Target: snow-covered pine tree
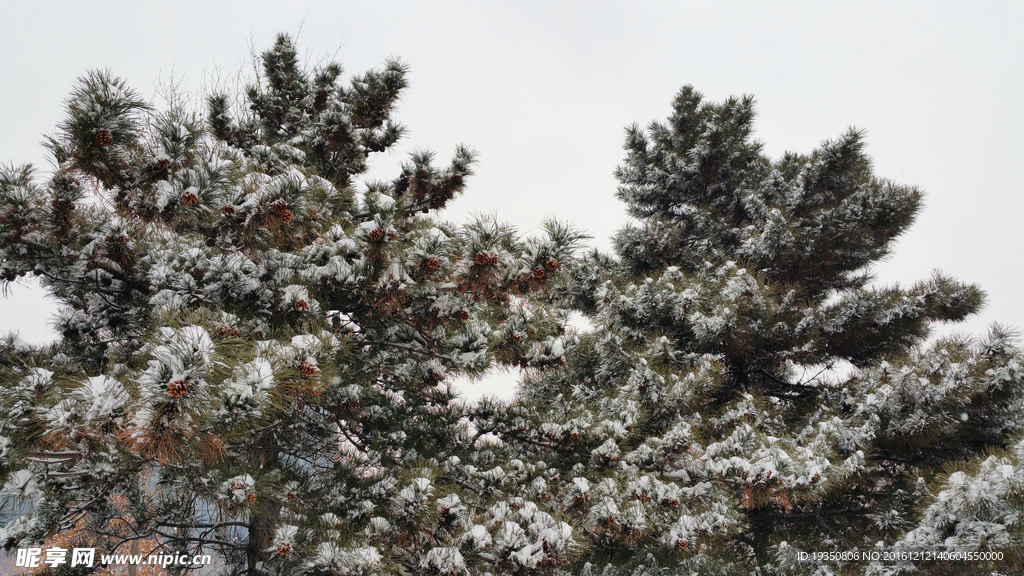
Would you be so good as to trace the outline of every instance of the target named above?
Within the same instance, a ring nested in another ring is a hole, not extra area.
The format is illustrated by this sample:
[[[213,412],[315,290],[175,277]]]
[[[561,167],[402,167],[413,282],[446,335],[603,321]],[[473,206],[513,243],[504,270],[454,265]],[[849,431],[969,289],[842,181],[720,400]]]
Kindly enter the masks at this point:
[[[800,552],[939,551],[1002,552],[1004,562],[898,562],[900,570],[923,566],[931,573],[987,573],[995,566],[1020,566],[1024,457],[1021,355],[1009,331],[996,327],[986,337],[927,339],[932,323],[959,321],[981,308],[983,291],[940,274],[909,287],[871,285],[871,268],[912,223],[922,204],[921,191],[874,176],[860,131],[851,130],[807,155],[788,153],[774,161],[751,136],[755,106],[749,96],[712,104],[688,86],[677,94],[669,121],[628,129],[625,163],[617,170],[619,194],[635,221],[615,236],[615,257],[594,253],[575,266],[564,289],[570,304],[596,325],[567,355],[568,366],[527,380],[516,403],[506,409],[484,408],[476,425],[499,436],[510,456],[533,462],[538,472],[524,480],[530,496],[559,503],[589,549],[572,568],[574,574],[888,574],[893,562],[800,561]]]
[[[47,142],[56,166],[47,180],[29,166],[0,168],[0,273],[5,283],[33,274],[63,304],[56,325],[63,338],[51,346],[31,349],[10,338],[0,348],[0,475],[5,497],[0,541],[7,550],[61,534],[63,543],[111,551],[142,540],[153,553],[212,553],[230,574],[480,573],[507,560],[508,550],[534,544],[553,529],[537,558],[556,565],[568,549],[568,526],[537,514],[529,532],[502,535],[504,517],[525,505],[463,488],[484,463],[451,384],[454,376],[479,374],[496,361],[541,368],[562,362],[563,314],[521,304],[520,295],[543,293],[582,236],[552,221],[544,237],[520,239],[509,226],[486,217],[462,227],[443,223],[431,215],[462,191],[474,160],[471,150],[459,147],[448,167],[435,167],[430,153],[415,153],[391,181],[365,181],[368,156],[391,148],[404,133],[391,114],[408,80],[405,65],[395,61],[342,83],[340,65],[301,66],[293,39],[283,35],[259,58],[263,72],[241,96],[210,95],[206,119],[176,104],[159,111],[109,72],[92,72],[81,78],[67,103],[67,116]]]

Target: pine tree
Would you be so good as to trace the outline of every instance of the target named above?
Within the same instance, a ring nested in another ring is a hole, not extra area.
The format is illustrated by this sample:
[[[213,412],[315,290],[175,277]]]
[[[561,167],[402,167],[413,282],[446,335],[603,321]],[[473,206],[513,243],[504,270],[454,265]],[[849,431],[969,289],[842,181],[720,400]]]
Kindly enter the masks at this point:
[[[0,276],[5,284],[32,274],[63,304],[56,323],[62,339],[51,346],[27,349],[10,337],[0,348],[0,469],[6,519],[0,542],[8,551],[63,534],[64,542],[111,551],[139,541],[162,553],[215,554],[227,574],[480,573],[488,567],[500,572],[508,554],[549,534],[538,559],[563,564],[569,527],[537,512],[529,533],[501,534],[501,518],[510,513],[509,499],[464,489],[488,462],[451,383],[457,375],[478,375],[496,362],[542,370],[562,362],[565,313],[522,303],[523,294],[542,295],[558,273],[550,263],[567,262],[582,236],[563,224],[548,222],[546,237],[520,238],[510,226],[486,217],[464,226],[443,223],[432,214],[463,190],[475,159],[471,149],[460,147],[447,167],[436,167],[431,152],[415,153],[392,180],[365,180],[369,156],[393,148],[405,131],[391,116],[407,82],[407,68],[397,60],[341,83],[342,68],[333,62],[304,69],[292,38],[281,36],[259,59],[263,73],[239,97],[219,93],[208,97],[206,118],[174,103],[160,111],[107,71],[94,71],[81,78],[67,102],[67,116],[46,143],[56,166],[48,179],[27,166],[0,168]]]
[[[1020,567],[1024,486],[1024,391],[1020,352],[1010,331],[996,326],[983,338],[949,337],[928,341],[931,325],[962,320],[983,306],[983,291],[940,274],[909,287],[872,285],[871,265],[886,256],[922,207],[921,191],[874,176],[861,131],[849,131],[806,155],[789,153],[771,160],[752,137],[755,104],[749,96],[712,104],[688,86],[677,94],[669,121],[627,131],[625,163],[617,170],[620,196],[635,221],[616,234],[614,257],[595,252],[576,265],[564,287],[564,302],[585,314],[597,327],[569,349],[567,367],[530,377],[513,406],[480,412],[477,426],[498,435],[509,455],[532,462],[538,472],[524,480],[531,495],[558,503],[585,549],[571,569],[572,574],[894,574],[914,571],[963,574]],[[954,562],[801,560],[801,552],[1000,552],[1003,562]]]

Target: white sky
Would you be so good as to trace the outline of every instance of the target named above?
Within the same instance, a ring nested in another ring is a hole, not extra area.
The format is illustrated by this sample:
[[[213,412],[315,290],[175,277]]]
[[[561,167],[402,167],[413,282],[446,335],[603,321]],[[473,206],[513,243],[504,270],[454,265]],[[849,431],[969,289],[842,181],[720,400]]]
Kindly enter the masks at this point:
[[[978,333],[994,322],[1024,329],[1021,216],[1024,208],[1024,3],[884,2],[646,2],[630,8],[611,2],[361,2],[2,2],[0,12],[0,162],[29,163],[48,169],[40,140],[63,116],[63,102],[76,78],[89,68],[109,68],[147,96],[174,75],[191,92],[249,66],[250,44],[262,52],[279,32],[299,32],[301,47],[314,62],[333,53],[349,73],[359,73],[397,55],[411,65],[411,83],[397,115],[410,129],[402,152],[384,159],[373,177],[391,177],[408,150],[429,147],[446,159],[459,142],[477,148],[481,160],[464,196],[450,207],[447,217],[464,221],[473,212],[495,212],[527,233],[549,214],[571,221],[595,235],[594,245],[608,250],[610,237],[625,221],[624,206],[615,199],[614,167],[622,160],[623,127],[667,117],[675,90],[690,83],[712,100],[748,93],[758,98],[757,136],[774,157],[786,150],[805,152],[852,126],[867,129],[867,148],[879,175],[923,188],[927,207],[889,261],[877,268],[879,283],[913,283],[937,268],[982,286],[990,295],[987,308],[971,321],[942,330]],[[0,332],[16,330],[31,343],[54,338],[46,325],[54,306],[36,291],[15,285],[11,299],[0,298]],[[473,385],[471,393],[510,391],[515,375],[504,375]]]

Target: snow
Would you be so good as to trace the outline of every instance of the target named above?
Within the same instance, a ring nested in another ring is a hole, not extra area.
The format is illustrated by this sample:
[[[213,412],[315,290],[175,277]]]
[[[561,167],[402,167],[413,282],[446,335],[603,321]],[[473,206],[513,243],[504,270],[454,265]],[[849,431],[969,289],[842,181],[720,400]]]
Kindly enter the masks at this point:
[[[108,417],[117,407],[123,407],[130,397],[120,382],[108,376],[102,375],[89,378],[83,386],[84,396],[88,405],[85,415],[85,420],[91,420]]]
[[[274,538],[274,543],[268,550],[273,551],[277,550],[279,545],[284,544],[291,545],[298,532],[298,527],[294,525],[286,524],[276,527]]]
[[[468,573],[464,559],[459,550],[453,547],[437,547],[430,550],[420,562],[420,567],[438,573],[448,575],[463,574]]]
[[[0,493],[29,499],[42,494],[38,482],[34,473],[27,469],[21,469],[10,474],[7,481],[0,490]]]
[[[314,564],[334,569],[341,574],[368,574],[376,566],[384,559],[376,547],[364,546],[352,548],[343,548],[334,543],[324,542],[318,546],[316,559]]]
[[[377,194],[372,201],[377,211],[388,211],[394,208],[395,204],[395,201],[392,197],[385,194]]]

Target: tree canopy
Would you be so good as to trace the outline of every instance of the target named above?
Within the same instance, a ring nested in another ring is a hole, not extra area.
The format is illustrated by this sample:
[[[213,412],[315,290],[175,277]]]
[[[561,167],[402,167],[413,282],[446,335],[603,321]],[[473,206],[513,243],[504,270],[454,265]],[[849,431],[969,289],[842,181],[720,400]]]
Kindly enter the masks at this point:
[[[489,217],[456,226],[434,215],[464,189],[475,160],[471,148],[459,146],[448,165],[438,167],[431,152],[416,152],[390,180],[367,179],[367,157],[390,149],[405,133],[392,112],[407,83],[405,65],[395,60],[341,83],[342,68],[334,62],[302,68],[292,38],[282,35],[260,58],[262,74],[241,96],[210,94],[205,118],[176,105],[159,111],[111,73],[97,70],[81,78],[67,102],[67,117],[46,141],[56,168],[47,180],[27,165],[0,170],[0,272],[7,283],[33,273],[63,304],[57,323],[62,340],[39,350],[16,346],[13,340],[0,350],[2,475],[6,483],[8,520],[0,535],[7,550],[75,530],[80,544],[116,551],[142,539],[169,553],[215,553],[226,572],[251,574],[401,572],[508,562],[468,513],[503,503],[465,490],[488,460],[451,384],[457,375],[478,375],[496,363],[541,369],[562,362],[565,314],[543,306],[542,296],[583,236],[553,220],[542,237],[522,238],[508,225]],[[549,517],[531,529],[530,542],[546,529],[560,536],[569,528]],[[480,556],[463,561],[458,545],[478,541]]]
[[[985,304],[982,289],[938,273],[911,286],[879,286],[871,271],[919,215],[922,192],[875,175],[860,131],[852,129],[809,153],[770,158],[752,136],[755,114],[750,96],[711,103],[690,86],[678,91],[668,120],[628,128],[618,194],[632,219],[614,238],[614,253],[576,254],[585,236],[567,224],[548,220],[541,235],[527,238],[493,216],[455,225],[437,214],[468,185],[476,154],[462,145],[440,166],[432,152],[416,152],[393,174],[370,179],[368,158],[394,148],[406,131],[392,116],[409,81],[400,61],[346,79],[337,62],[302,65],[291,37],[282,34],[259,58],[260,73],[243,90],[208,95],[204,112],[147,102],[110,71],[93,71],[80,78],[68,100],[66,117],[45,141],[55,167],[46,175],[29,166],[0,166],[0,278],[5,284],[33,274],[61,303],[56,344],[33,348],[8,337],[0,346],[0,469],[3,547],[88,546],[104,551],[215,555],[222,574],[506,574],[529,575],[1006,573],[1020,568],[1024,493],[1024,392],[1020,352],[1012,330],[996,326],[984,337],[928,338],[935,323],[962,321]],[[512,401],[462,402],[452,382],[496,367],[522,369],[522,388]],[[587,317],[595,329],[580,334],[567,327],[570,312]]]

